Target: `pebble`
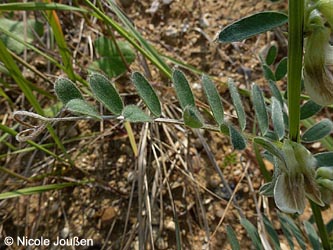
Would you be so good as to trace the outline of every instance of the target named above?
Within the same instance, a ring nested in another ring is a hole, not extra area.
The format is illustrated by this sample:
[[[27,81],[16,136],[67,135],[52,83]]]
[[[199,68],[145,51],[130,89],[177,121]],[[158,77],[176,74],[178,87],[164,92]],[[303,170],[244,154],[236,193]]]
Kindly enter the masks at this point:
[[[156,244],[157,249],[162,250],[167,249],[168,247],[168,242],[164,240],[164,239],[160,237],[160,238],[157,239]]]
[[[211,176],[210,180],[209,178],[208,187],[209,187],[213,189],[217,188],[220,184],[221,182],[220,178],[218,176],[214,175],[212,176]]]
[[[216,210],[215,215],[219,218],[221,218],[222,217],[224,213],[224,209],[220,208]]]
[[[109,207],[105,209],[104,209],[102,213],[101,220],[102,224],[104,223],[108,223],[117,215],[116,211],[114,207]]]
[[[70,230],[69,229],[68,227],[64,227],[61,231],[60,233],[60,237],[64,239],[68,237],[69,235]]]
[[[175,231],[175,225],[174,221],[170,220],[168,221],[166,221],[165,224],[165,228],[171,231]]]

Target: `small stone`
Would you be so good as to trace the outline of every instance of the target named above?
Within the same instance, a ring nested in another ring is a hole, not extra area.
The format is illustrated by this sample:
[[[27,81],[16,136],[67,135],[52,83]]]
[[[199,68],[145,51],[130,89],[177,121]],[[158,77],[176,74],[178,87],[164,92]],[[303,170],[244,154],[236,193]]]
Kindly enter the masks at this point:
[[[200,18],[200,24],[201,28],[205,28],[209,27],[210,24],[208,20],[210,18],[209,14],[204,14],[202,18]]]
[[[60,236],[62,236],[60,237],[64,239],[68,237],[69,235],[69,231],[70,231],[68,227],[64,227],[61,231]]]
[[[238,176],[242,174],[242,171],[239,169],[238,169],[234,171],[233,174],[234,176]]]
[[[117,214],[115,208],[113,207],[109,207],[105,209],[104,209],[102,213],[101,220],[102,223],[109,223],[116,215]]]
[[[160,237],[160,238],[157,239],[156,244],[157,249],[162,250],[167,249],[168,247],[168,242],[164,240],[164,239]]]
[[[175,225],[174,221],[170,220],[171,221],[167,221],[165,224],[165,228],[171,231],[175,231]]]
[[[215,215],[219,218],[221,218],[222,217],[224,213],[224,209],[220,208],[216,210]]]
[[[131,183],[137,178],[137,176],[134,171],[130,171],[127,176],[127,180],[130,184]]]
[[[208,183],[208,187],[212,188],[213,189],[217,188],[220,184],[221,182],[221,181],[217,176],[213,175],[214,176],[211,176]]]

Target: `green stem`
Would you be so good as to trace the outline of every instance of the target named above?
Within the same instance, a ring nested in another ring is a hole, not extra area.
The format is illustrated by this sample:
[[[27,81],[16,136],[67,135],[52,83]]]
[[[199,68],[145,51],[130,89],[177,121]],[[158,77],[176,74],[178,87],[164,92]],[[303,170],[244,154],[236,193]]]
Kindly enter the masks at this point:
[[[311,201],[310,202],[314,218],[317,226],[322,243],[322,246],[324,250],[330,250],[330,244],[328,235],[326,227],[324,223],[320,209],[318,205]]]
[[[299,141],[299,132],[300,110],[300,97],[301,87],[302,67],[303,45],[303,32],[304,10],[304,0],[289,0],[289,9],[288,44],[288,97],[289,119],[289,129],[290,133],[289,136],[291,140],[295,141]]]
[[[300,117],[300,98],[301,86],[302,70],[303,48],[304,15],[304,0],[289,0],[288,6],[289,6],[288,22],[289,20],[288,29],[288,83],[287,87],[288,91],[289,127],[289,138],[294,141],[298,142],[300,135],[299,131]],[[310,200],[312,210],[322,243],[323,248],[326,250],[330,250],[328,235],[322,216],[320,209],[317,204],[314,203]]]

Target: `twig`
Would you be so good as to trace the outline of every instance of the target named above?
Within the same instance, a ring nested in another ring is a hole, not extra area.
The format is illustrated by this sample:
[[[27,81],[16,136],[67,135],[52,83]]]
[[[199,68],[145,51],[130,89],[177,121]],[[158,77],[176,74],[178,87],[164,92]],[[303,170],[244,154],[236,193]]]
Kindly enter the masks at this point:
[[[28,140],[33,140],[46,128],[49,123],[58,122],[76,121],[83,120],[95,120],[95,118],[86,116],[72,117],[73,116],[67,117],[55,117],[49,118],[32,112],[20,110],[15,112],[14,110],[13,117],[16,121],[25,126],[29,128],[20,132],[16,135],[16,139],[21,142],[24,142]],[[184,125],[184,122],[180,120],[168,118],[155,118],[152,122],[161,123],[179,125]],[[120,115],[102,115],[101,118],[103,120],[117,120],[122,121],[126,120],[124,116]],[[20,117],[27,117],[34,118],[42,123],[39,125],[33,125],[25,121]],[[212,125],[206,124],[201,128],[208,130],[219,132],[220,131],[218,127]]]

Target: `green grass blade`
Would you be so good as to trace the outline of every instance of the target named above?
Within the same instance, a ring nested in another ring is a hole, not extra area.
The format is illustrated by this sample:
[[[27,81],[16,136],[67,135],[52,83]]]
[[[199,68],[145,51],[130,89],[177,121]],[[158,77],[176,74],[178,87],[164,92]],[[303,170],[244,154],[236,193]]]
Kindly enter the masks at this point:
[[[65,71],[65,67],[57,62],[56,60],[42,51],[38,49],[34,46],[24,41],[24,40],[12,33],[7,31],[7,30],[0,27],[0,32],[3,33],[8,36],[22,44],[26,47],[32,50],[38,54],[44,57],[48,61],[52,63],[59,68]]]
[[[240,221],[240,222],[247,232],[248,235],[252,241],[252,242],[256,249],[261,250],[263,249],[262,243],[260,239],[260,237],[256,228],[250,221],[245,218],[241,218]]]
[[[227,225],[226,229],[227,233],[227,237],[232,249],[233,250],[239,250],[241,249],[240,246],[239,242],[237,238],[236,234],[230,225]]]
[[[85,9],[57,3],[50,3],[30,2],[23,3],[21,2],[14,2],[10,3],[0,4],[0,11],[19,11],[17,10],[26,11],[49,10],[68,11],[87,12]]]
[[[299,141],[300,123],[300,104],[301,84],[302,74],[303,60],[304,28],[304,14],[305,0],[295,0],[293,1],[288,1],[288,13],[289,11],[288,20],[288,51],[287,70],[288,74],[287,79],[287,84],[289,123],[289,138],[293,141]]]
[[[8,70],[10,74],[18,85],[29,102],[36,111],[38,113],[42,115],[43,115],[44,112],[35,96],[29,87],[29,83],[23,76],[20,69],[18,67],[13,58],[6,48],[1,40],[0,41],[0,61],[2,61]],[[66,150],[56,134],[54,132],[52,128],[53,127],[47,126],[48,130],[58,146],[65,154],[68,157]],[[69,157],[68,160],[70,160]]]
[[[88,182],[89,181],[85,181],[77,183],[71,182],[65,183],[53,184],[38,186],[20,189],[14,191],[6,192],[0,194],[0,200],[18,197],[21,196],[37,194],[42,193],[47,191],[51,191],[61,189],[78,185],[82,185]]]
[[[46,154],[51,156],[61,161],[66,161],[60,157],[56,154],[50,151],[44,147],[39,144],[29,140],[28,139],[27,143],[39,150],[45,153]],[[0,123],[0,130],[1,130],[6,133],[14,137],[17,135],[17,132],[11,128],[8,127]]]
[[[28,86],[28,82],[23,76],[20,69],[18,67],[13,58],[3,43],[1,39],[0,40],[0,61],[2,61],[9,72],[10,74],[18,85],[29,102],[39,114],[43,114],[43,111],[39,104],[39,103],[35,96],[32,92],[30,88]]]
[[[60,24],[59,19],[55,11],[54,10],[50,11],[46,10],[48,11],[45,11],[46,17],[52,29],[54,36],[55,39],[58,46],[59,52],[61,56],[63,65],[64,66],[64,70],[68,76],[71,80],[75,80],[76,76],[73,69],[72,60],[71,56],[70,51],[67,46],[67,44]]]
[[[289,216],[282,213],[278,212],[278,214],[281,224],[285,224],[285,226],[289,227],[290,231],[295,237],[298,243],[303,250],[306,250],[306,242],[302,233],[298,226],[295,223]]]
[[[281,250],[280,243],[279,237],[270,220],[263,214],[262,213],[263,219],[263,221],[268,235],[272,241],[275,250]]]
[[[291,230],[288,225],[285,221],[283,217],[280,215],[283,213],[277,213],[279,221],[280,221],[281,228],[284,235],[287,240],[288,243],[291,250],[294,250],[294,245],[293,238]]]
[[[125,26],[129,26],[130,32],[126,30],[120,25],[96,7],[96,5],[92,3],[88,0],[83,1],[93,10],[96,17],[102,19],[105,23],[109,25],[119,33],[123,37],[145,57],[149,60],[162,72],[168,77],[171,78],[171,70],[167,64],[161,58],[152,46],[148,44],[131,23],[124,15],[121,11],[116,5],[116,4],[110,1],[110,5],[112,9],[125,24]],[[141,47],[139,43],[142,43],[143,48]]]
[[[111,8],[116,14],[117,16],[130,31],[133,37],[138,41],[139,41],[142,46],[151,56],[158,64],[162,70],[162,72],[166,72],[166,76],[171,74],[171,69],[159,55],[156,51],[153,46],[149,45],[147,41],[141,35],[137,30],[132,23],[121,10],[114,1],[110,0],[108,0],[109,3]]]
[[[304,221],[303,224],[309,240],[314,250],[315,249],[321,249],[322,247],[320,241],[320,240],[316,231],[314,227],[310,222],[306,221]]]

